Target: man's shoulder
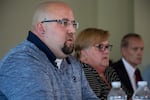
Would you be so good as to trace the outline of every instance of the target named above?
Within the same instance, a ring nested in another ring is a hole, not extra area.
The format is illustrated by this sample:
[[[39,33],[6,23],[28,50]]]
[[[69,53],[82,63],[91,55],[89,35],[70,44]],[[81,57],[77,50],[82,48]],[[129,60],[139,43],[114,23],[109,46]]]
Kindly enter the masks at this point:
[[[35,63],[33,62],[38,59],[42,59],[43,56],[42,53],[39,52],[40,50],[37,49],[35,45],[34,47],[33,44],[28,41],[24,40],[26,41],[24,41],[16,46],[16,47],[10,50],[1,61],[1,64],[0,65],[3,66],[7,66],[12,67],[17,65],[20,66],[18,65],[22,66],[31,64]],[[35,59],[34,61],[33,58]],[[37,52],[38,51],[38,54]]]
[[[116,72],[120,73],[125,71],[125,67],[123,63],[122,59],[121,59],[117,61],[113,63],[111,63],[113,64],[110,66],[114,68]]]
[[[122,65],[123,63],[123,61],[121,59],[111,64],[112,67],[116,67]]]

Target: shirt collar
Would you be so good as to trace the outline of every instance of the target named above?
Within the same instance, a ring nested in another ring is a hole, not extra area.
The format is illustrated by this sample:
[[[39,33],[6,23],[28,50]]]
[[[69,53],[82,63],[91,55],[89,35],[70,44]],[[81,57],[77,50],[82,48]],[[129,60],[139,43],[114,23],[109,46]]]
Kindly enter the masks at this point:
[[[122,59],[122,60],[125,66],[125,68],[127,71],[128,72],[132,73],[133,75],[136,69],[123,58]]]
[[[32,33],[34,32],[29,31],[29,33],[27,39],[29,41],[36,45],[39,49],[45,53],[48,58],[52,63],[54,66],[57,66],[55,62],[56,58],[56,57],[52,52],[40,39],[34,34]]]

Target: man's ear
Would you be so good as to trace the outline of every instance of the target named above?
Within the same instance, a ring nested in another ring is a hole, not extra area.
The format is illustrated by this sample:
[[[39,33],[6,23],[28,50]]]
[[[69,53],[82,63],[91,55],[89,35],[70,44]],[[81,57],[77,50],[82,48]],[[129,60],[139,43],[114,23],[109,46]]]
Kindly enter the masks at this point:
[[[126,55],[127,49],[128,48],[123,47],[122,49],[121,47],[121,52],[123,56]]]
[[[37,23],[36,28],[38,35],[43,36],[43,35],[45,32],[44,27],[42,23]]]

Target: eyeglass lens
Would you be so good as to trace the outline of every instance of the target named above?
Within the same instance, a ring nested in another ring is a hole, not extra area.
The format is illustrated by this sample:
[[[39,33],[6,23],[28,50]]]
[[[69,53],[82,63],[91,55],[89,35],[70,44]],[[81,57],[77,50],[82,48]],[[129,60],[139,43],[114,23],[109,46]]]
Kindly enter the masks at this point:
[[[74,28],[78,29],[78,22],[74,21],[71,21],[67,19],[64,19],[60,20],[61,23],[62,24],[66,27],[70,26],[68,25],[73,25]]]
[[[100,51],[104,51],[107,50],[111,51],[112,45],[108,44],[108,45],[99,44],[95,46],[98,48],[99,48]]]

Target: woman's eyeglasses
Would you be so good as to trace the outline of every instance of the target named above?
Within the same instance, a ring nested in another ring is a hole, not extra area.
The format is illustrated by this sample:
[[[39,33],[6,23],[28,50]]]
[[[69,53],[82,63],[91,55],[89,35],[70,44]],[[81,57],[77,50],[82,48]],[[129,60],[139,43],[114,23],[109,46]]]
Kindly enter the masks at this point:
[[[97,47],[100,51],[105,52],[103,51],[107,50],[111,51],[112,47],[112,45],[108,44],[109,45],[100,44],[96,44],[95,47]]]

